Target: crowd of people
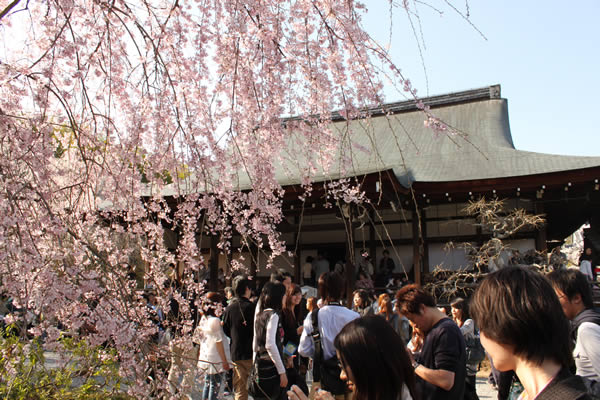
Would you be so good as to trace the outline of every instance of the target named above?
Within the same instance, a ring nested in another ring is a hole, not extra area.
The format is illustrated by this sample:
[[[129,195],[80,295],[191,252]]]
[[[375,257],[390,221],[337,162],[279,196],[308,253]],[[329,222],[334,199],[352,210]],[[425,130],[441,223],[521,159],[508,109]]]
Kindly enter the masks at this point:
[[[532,266],[505,266],[485,276],[469,299],[454,298],[446,308],[439,305],[431,294],[418,285],[403,281],[394,281],[396,288],[374,287],[377,271],[391,272],[393,263],[384,258],[376,271],[365,256],[357,269],[357,285],[348,303],[344,275],[337,271],[321,255],[315,260],[309,260],[302,276],[303,283],[316,285],[316,290],[293,282],[293,276],[284,270],[277,270],[261,288],[255,280],[243,275],[234,276],[231,287],[219,292],[209,292],[196,301],[199,317],[192,331],[193,348],[176,339],[182,332],[159,329],[155,341],[168,343],[171,355],[168,378],[172,393],[181,398],[219,399],[228,391],[237,399],[263,399],[448,400],[477,400],[476,375],[484,358],[489,359],[492,371],[490,379],[497,391],[497,400],[600,399],[600,313],[595,310],[589,276],[575,268],[558,268],[547,274]],[[144,296],[159,328],[168,315],[177,313],[177,302],[171,302],[168,310],[161,310],[151,290]]]
[[[263,399],[448,400],[477,400],[476,375],[484,358],[488,358],[492,368],[491,380],[497,390],[498,400],[600,399],[600,313],[595,310],[589,276],[576,268],[558,268],[547,274],[533,266],[506,266],[486,275],[469,299],[454,298],[447,308],[440,306],[428,291],[405,280],[391,280],[396,287],[375,287],[376,274],[391,274],[395,263],[386,254],[376,271],[366,255],[358,265],[356,287],[348,303],[344,275],[334,269],[320,253],[316,259],[308,259],[302,275],[303,284],[316,286],[316,290],[293,282],[292,274],[278,269],[262,287],[257,288],[255,280],[243,275],[234,276],[232,285],[221,292],[208,292],[197,301],[199,318],[194,324],[192,349],[176,339],[183,333],[162,329],[164,320],[178,312],[177,301],[172,301],[168,310],[161,310],[152,291],[144,295],[159,328],[155,341],[168,343],[171,356],[168,380],[175,396],[215,400],[230,391],[236,399]],[[192,386],[200,386],[200,391],[193,393]]]
[[[254,299],[252,280],[244,276],[235,276],[226,306],[218,293],[207,293],[202,306],[202,316],[195,333],[200,349],[198,367],[203,376],[202,400],[218,399],[226,383],[228,374],[232,374],[232,391],[236,399],[368,399],[477,400],[476,374],[485,355],[489,358],[498,384],[498,399],[542,400],[558,398],[562,400],[594,398],[600,391],[600,314],[593,309],[592,294],[588,279],[579,270],[561,269],[545,275],[534,268],[509,266],[489,274],[480,284],[470,300],[455,298],[448,309],[438,307],[433,296],[418,285],[408,283],[393,293],[384,292],[375,297],[373,289],[359,288],[354,291],[350,304],[345,304],[346,297],[343,276],[334,270],[324,270],[315,282],[319,292],[316,297],[305,296],[300,286],[292,282],[292,276],[283,270],[276,271]]]

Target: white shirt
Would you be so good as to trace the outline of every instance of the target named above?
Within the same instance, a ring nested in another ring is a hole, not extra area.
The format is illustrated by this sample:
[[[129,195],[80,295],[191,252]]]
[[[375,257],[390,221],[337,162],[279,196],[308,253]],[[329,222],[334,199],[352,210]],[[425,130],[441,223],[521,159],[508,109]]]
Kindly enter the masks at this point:
[[[473,320],[469,318],[465,321],[464,321],[462,326],[460,328],[461,332],[463,335],[465,339],[469,339],[475,336],[475,326]]]
[[[593,275],[592,271],[591,262],[588,260],[582,260],[580,264],[580,271],[589,279],[587,280],[593,281]]]
[[[198,326],[195,331],[194,335],[200,344],[200,350],[199,355],[198,368],[209,374],[216,374],[224,371],[222,360],[217,349],[217,343],[222,341],[227,361],[231,363],[229,340],[223,331],[219,318],[211,316],[203,316]]]
[[[303,267],[303,278],[305,279],[309,279],[311,278],[312,270],[312,264],[310,263],[305,263]]]
[[[337,335],[343,328],[347,324],[361,315],[342,306],[325,305],[319,310],[318,317],[318,322],[323,350],[323,358],[326,360],[332,357],[336,354],[333,342]],[[302,356],[309,357],[313,357],[315,349],[311,335],[313,331],[312,322],[312,312],[306,316],[303,324],[304,328],[301,337],[298,351]]]
[[[576,374],[583,377],[600,382],[600,325],[592,322],[584,322],[578,327],[576,344],[573,353],[576,365]]]
[[[277,331],[279,324],[279,317],[277,313],[273,312],[267,324],[266,329],[265,347],[269,356],[275,365],[277,370],[280,375],[285,373],[285,368],[280,355],[279,350],[277,347],[276,339]],[[254,328],[253,349],[253,358],[255,358],[258,351],[258,339],[256,331],[257,327],[255,322]],[[266,309],[263,311],[271,310],[273,309]]]

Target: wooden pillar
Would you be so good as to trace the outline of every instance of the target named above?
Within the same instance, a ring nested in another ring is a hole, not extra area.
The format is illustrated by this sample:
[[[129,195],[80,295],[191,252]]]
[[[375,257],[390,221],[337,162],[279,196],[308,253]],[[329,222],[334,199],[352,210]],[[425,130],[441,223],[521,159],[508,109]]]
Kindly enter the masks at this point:
[[[301,248],[301,242],[302,236],[300,231],[300,227],[299,216],[295,216],[294,219],[295,228],[294,235],[294,241],[295,245],[294,254],[294,270],[295,282],[300,285],[302,282],[302,275]]]
[[[421,209],[420,211],[421,217],[421,231],[420,250],[422,253],[423,269],[423,273],[425,274],[429,273],[429,247],[427,239],[427,219],[425,210]]]
[[[545,222],[544,225],[536,230],[535,245],[537,251],[547,251],[547,226]],[[544,214],[544,203],[540,202],[536,202],[534,205],[534,210],[535,214]]]
[[[414,275],[415,283],[420,285],[422,280],[421,275],[421,260],[420,243],[419,220],[418,210],[414,210],[412,217],[412,225],[413,247],[413,261]]]
[[[212,291],[217,291],[218,289],[218,237],[214,234],[210,239],[210,250],[209,273],[209,289]]]

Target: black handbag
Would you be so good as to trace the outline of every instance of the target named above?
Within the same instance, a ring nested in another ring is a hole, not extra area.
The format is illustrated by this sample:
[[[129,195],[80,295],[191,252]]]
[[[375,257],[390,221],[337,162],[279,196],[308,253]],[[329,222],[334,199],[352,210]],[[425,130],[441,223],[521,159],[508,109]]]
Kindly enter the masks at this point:
[[[258,374],[257,370],[256,361],[254,361],[251,367],[248,378],[247,385],[247,390],[249,394],[253,397],[257,397],[258,393],[260,393],[260,390],[258,384]]]
[[[270,359],[262,358],[257,356],[251,368],[247,385],[248,392],[254,399],[267,399],[271,400],[280,399],[284,388],[280,388],[280,377],[275,365]]]
[[[331,358],[322,362],[320,367],[321,383],[321,388],[328,391],[335,395],[339,395],[347,393],[347,386],[345,382],[340,378],[341,368],[338,361],[338,358],[334,356]]]
[[[347,391],[347,386],[345,382],[340,379],[341,368],[337,357],[335,356],[326,360],[323,359],[323,353],[322,342],[319,329],[318,328],[318,313],[319,309],[318,308],[312,312],[312,323],[313,331],[311,335],[314,344],[315,352],[313,362],[313,372],[314,380],[320,382],[321,388],[335,395],[345,394]]]

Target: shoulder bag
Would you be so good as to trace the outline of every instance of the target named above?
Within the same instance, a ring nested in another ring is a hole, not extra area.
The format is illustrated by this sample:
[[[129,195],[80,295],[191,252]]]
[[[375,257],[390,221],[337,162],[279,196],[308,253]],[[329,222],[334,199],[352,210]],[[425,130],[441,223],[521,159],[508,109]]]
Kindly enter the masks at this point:
[[[318,326],[318,313],[319,309],[318,308],[311,313],[313,331],[311,335],[314,344],[315,352],[313,363],[313,370],[314,382],[319,381],[321,384],[321,388],[335,395],[345,394],[347,391],[346,383],[340,379],[341,367],[340,367],[338,358],[334,356],[326,360],[324,360],[321,336]],[[337,304],[329,304],[333,305]]]

